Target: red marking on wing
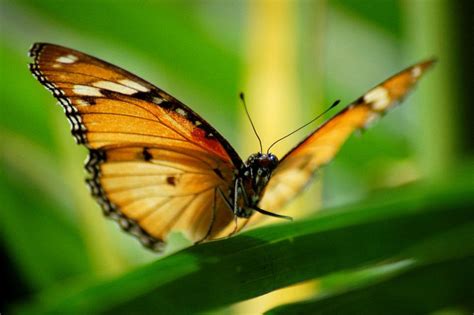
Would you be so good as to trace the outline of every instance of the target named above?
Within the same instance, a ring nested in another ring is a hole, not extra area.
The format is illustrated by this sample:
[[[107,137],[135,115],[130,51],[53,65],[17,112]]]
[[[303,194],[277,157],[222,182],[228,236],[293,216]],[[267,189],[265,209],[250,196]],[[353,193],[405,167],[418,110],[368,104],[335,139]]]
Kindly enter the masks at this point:
[[[225,160],[228,160],[229,158],[227,153],[224,149],[221,144],[217,139],[206,137],[206,131],[200,128],[195,128],[192,132],[191,134],[193,138],[193,140],[203,145],[209,150],[221,157]]]

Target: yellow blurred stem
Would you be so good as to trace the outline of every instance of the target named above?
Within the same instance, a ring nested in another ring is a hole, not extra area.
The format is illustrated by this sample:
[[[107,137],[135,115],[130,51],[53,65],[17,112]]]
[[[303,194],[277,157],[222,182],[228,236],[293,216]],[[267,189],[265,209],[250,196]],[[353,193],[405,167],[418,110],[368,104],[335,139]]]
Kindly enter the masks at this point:
[[[413,60],[417,60],[434,56],[438,58],[439,62],[433,69],[425,84],[430,84],[431,88],[426,87],[417,91],[414,96],[415,101],[422,106],[415,106],[419,114],[418,127],[416,136],[417,142],[416,147],[419,148],[418,159],[423,173],[428,176],[439,176],[451,169],[455,162],[456,156],[459,151],[458,136],[458,131],[456,127],[456,115],[459,102],[458,98],[454,91],[456,84],[455,74],[457,69],[453,56],[456,46],[453,33],[451,2],[446,0],[416,1],[405,1],[403,6],[406,19],[406,32],[408,36],[408,49]]]
[[[249,15],[247,33],[247,67],[244,78],[248,104],[251,115],[262,140],[264,153],[272,142],[307,121],[307,117],[303,117],[303,110],[301,104],[298,75],[297,24],[298,3],[293,1],[252,1],[248,2]],[[313,295],[317,285],[315,281],[311,281],[282,289],[248,301],[237,304],[235,309],[239,313],[245,314],[249,313],[256,314],[261,313],[277,305],[303,299]],[[297,218],[303,216],[303,209],[309,208],[314,209],[320,202],[320,186],[313,185],[313,189],[305,194],[307,201],[311,201],[311,207],[305,206],[304,200],[300,197],[291,204],[291,209],[286,209],[285,213]],[[241,139],[244,156],[257,151],[259,147],[257,140],[246,117],[242,114],[241,125],[243,138]],[[305,135],[299,134],[278,144],[271,152],[281,157]],[[321,1],[312,5],[311,9],[321,13],[325,3]],[[312,96],[320,83],[317,79],[312,82]],[[321,73],[321,69],[314,69],[316,79]],[[319,42],[320,38],[315,34],[314,42]],[[311,111],[312,115],[319,110],[313,107]],[[305,30],[305,33],[313,34],[313,30]],[[315,65],[314,60],[310,60],[310,67]],[[312,47],[314,52],[318,51],[317,47]],[[312,98],[311,103],[318,102]],[[310,56],[315,59],[321,56]]]
[[[295,5],[290,1],[249,1],[249,24],[247,34],[247,68],[245,74],[245,90],[247,94],[247,100],[252,117],[264,143],[264,152],[272,141],[282,136],[289,126],[297,126],[300,115],[299,101],[296,86],[297,77],[295,60],[296,56],[295,15]],[[258,145],[246,117],[242,116],[243,139],[242,139],[245,155],[258,151]],[[280,157],[289,147],[287,140],[278,145],[273,151]]]

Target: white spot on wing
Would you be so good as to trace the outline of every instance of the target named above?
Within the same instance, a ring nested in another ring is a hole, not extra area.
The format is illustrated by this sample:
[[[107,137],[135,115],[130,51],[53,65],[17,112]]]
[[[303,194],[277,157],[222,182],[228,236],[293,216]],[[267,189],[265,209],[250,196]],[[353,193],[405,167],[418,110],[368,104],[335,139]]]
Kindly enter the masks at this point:
[[[74,85],[73,90],[74,93],[78,95],[91,96],[103,96],[100,92],[100,90],[96,88],[90,86],[80,85]]]
[[[56,59],[57,62],[64,63],[73,63],[77,61],[78,59],[78,57],[74,55],[70,54],[66,56],[61,56]]]
[[[77,105],[84,106],[89,106],[90,104],[90,103],[82,99],[77,99],[77,102],[76,100]]]
[[[143,92],[148,92],[149,90],[148,88],[134,81],[127,79],[121,79],[123,80],[119,80],[119,84],[120,83],[136,90]]]
[[[137,90],[124,86],[114,82],[108,81],[99,81],[92,84],[96,87],[116,92],[123,94],[129,95],[133,94],[137,92]]]
[[[420,67],[421,66],[416,66],[412,68],[411,73],[414,78],[418,78],[421,75],[422,71]]]
[[[158,105],[162,103],[163,101],[163,99],[158,97],[153,97],[153,103],[158,104]]]
[[[364,97],[364,101],[369,104],[371,104],[372,109],[375,111],[383,111],[387,109],[387,108],[390,104],[390,98],[387,89],[381,86],[379,86],[372,90],[367,93]]]
[[[176,112],[182,116],[186,116],[187,114],[187,112],[181,108],[177,108],[176,111]]]

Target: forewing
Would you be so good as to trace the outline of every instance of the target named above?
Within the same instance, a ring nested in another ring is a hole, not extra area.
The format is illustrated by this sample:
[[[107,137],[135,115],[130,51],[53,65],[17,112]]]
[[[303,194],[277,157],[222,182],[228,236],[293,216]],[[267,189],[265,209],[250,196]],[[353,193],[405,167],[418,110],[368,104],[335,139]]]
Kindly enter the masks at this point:
[[[369,91],[357,100],[349,105],[334,117],[330,119],[311,134],[283,157],[264,191],[263,198],[259,206],[264,209],[271,211],[276,211],[289,201],[305,187],[314,176],[315,171],[333,159],[343,144],[354,131],[365,128],[375,120],[400,103],[413,87],[418,80],[435,61],[431,60],[414,65],[395,75]]]
[[[220,236],[234,229],[233,215],[224,199],[231,187],[235,169],[240,167],[242,162],[232,147],[216,130],[192,110],[168,94],[144,80],[126,71],[101,60],[71,49],[51,44],[35,44],[29,51],[34,60],[30,65],[31,73],[59,100],[71,125],[72,133],[77,143],[85,145],[90,151],[86,168],[91,177],[87,181],[93,194],[101,205],[105,214],[117,220],[124,229],[139,237],[144,244],[158,250],[171,231],[182,230],[195,242]]]

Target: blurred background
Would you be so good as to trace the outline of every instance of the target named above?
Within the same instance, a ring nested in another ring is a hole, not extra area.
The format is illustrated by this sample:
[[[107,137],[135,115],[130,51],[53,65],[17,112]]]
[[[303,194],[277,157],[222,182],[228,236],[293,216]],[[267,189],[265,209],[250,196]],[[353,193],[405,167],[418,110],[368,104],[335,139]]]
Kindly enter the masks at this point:
[[[162,88],[197,111],[228,139],[244,159],[259,148],[238,98],[238,92],[245,92],[250,113],[266,147],[278,138],[300,126],[338,99],[347,104],[393,74],[412,64],[435,56],[440,61],[421,81],[416,90],[405,103],[360,136],[353,136],[330,166],[321,171],[314,185],[287,210],[298,218],[309,212],[362,199],[382,189],[404,185],[425,178],[439,178],[464,164],[472,164],[473,142],[472,107],[469,103],[470,91],[474,90],[473,69],[473,3],[469,1],[429,0],[225,1],[118,1],[0,0],[0,203],[0,246],[2,269],[2,289],[0,311],[12,302],[21,303],[22,299],[60,282],[79,281],[116,275],[158,257],[143,248],[132,238],[120,231],[116,224],[103,218],[100,209],[90,197],[84,182],[83,162],[87,152],[74,144],[67,121],[55,100],[29,73],[27,51],[33,42],[50,42],[77,49],[125,68]],[[237,313],[264,309],[284,300],[272,294],[265,302],[246,302],[232,308]],[[276,146],[274,152],[280,157],[315,127],[316,123]],[[317,284],[310,283],[284,292],[285,299],[290,300],[317,290]]]

